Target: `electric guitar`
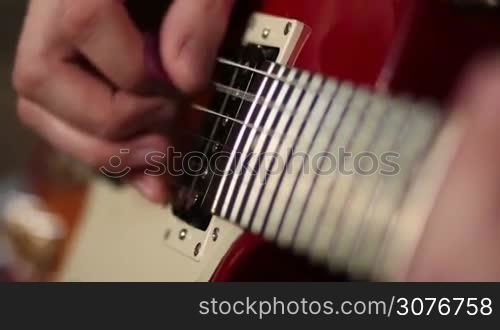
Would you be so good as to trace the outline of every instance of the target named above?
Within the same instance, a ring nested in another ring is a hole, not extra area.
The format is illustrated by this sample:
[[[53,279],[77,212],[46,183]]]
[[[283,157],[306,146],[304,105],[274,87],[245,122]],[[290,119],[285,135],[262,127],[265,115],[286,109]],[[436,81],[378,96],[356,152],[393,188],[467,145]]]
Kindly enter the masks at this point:
[[[67,224],[71,224],[52,279],[64,281],[210,281],[285,280],[397,280],[407,270],[461,137],[461,132],[451,116],[441,110],[465,65],[476,55],[500,44],[500,23],[497,3],[489,1],[372,0],[264,0],[239,3],[226,44],[219,57],[210,97],[189,106],[170,133],[179,133],[176,142],[187,156],[184,165],[193,171],[172,178],[172,200],[166,208],[150,205],[129,188],[115,185],[104,179],[96,179],[85,185],[56,185],[38,176],[33,185],[48,207]],[[152,172],[164,169],[158,162],[152,162]],[[156,19],[146,19],[142,20],[153,27]]]

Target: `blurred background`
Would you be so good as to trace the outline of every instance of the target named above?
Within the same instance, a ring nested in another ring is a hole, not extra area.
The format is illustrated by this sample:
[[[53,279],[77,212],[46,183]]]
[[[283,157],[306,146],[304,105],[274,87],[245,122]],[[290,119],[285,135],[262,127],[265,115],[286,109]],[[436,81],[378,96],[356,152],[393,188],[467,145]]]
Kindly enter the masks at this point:
[[[11,85],[11,75],[16,45],[19,34],[21,28],[27,0],[0,0],[0,20],[2,27],[0,43],[0,105],[2,110],[0,113],[0,129],[2,136],[0,140],[0,147],[2,151],[0,165],[0,176],[2,179],[21,169],[25,165],[30,153],[33,143],[33,139],[28,130],[23,129],[16,119],[15,103],[16,104],[15,94]]]
[[[17,40],[21,29],[26,6],[28,0],[0,0],[0,23],[1,27],[0,48],[0,130],[1,134],[0,145],[1,150],[0,159],[0,208],[3,209],[7,197],[19,182],[26,167],[34,144],[34,138],[29,131],[21,127],[16,118],[16,98],[11,83],[11,76]],[[5,231],[2,224],[5,219],[0,218],[0,282],[5,275],[2,270],[9,261],[10,252],[6,245]]]

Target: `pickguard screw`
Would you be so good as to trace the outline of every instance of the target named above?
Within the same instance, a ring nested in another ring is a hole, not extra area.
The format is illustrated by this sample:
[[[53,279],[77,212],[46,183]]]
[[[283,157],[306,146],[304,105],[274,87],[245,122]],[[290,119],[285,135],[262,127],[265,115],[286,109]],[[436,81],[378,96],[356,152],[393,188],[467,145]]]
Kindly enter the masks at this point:
[[[179,233],[179,239],[181,240],[185,240],[187,236],[188,232],[187,229],[182,229]]]
[[[195,257],[199,255],[201,248],[202,244],[201,246],[201,243],[198,243],[195,247],[194,251],[194,255]]]
[[[263,39],[267,39],[269,36],[271,32],[272,31],[268,28],[265,28],[262,33],[262,37]]]
[[[284,34],[285,36],[289,34],[292,28],[292,23],[290,22],[288,22],[285,27],[284,32]]]
[[[212,239],[214,243],[215,242],[218,240],[219,236],[220,229],[218,228],[214,228],[212,235]]]
[[[168,240],[170,238],[171,234],[171,229],[167,229],[164,235],[164,240]]]

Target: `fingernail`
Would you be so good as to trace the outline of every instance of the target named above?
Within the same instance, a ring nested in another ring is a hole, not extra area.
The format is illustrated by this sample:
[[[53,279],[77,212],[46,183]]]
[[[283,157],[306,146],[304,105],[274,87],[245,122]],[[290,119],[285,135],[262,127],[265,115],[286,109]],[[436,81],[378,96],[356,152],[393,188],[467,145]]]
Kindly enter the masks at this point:
[[[147,184],[149,183],[142,180],[138,180],[133,182],[132,181],[132,186],[141,194],[146,198],[151,201],[152,201],[156,198],[156,194],[151,184]]]
[[[144,157],[150,153],[157,152],[165,152],[168,146],[168,142],[165,137],[157,135],[150,135],[148,136],[144,136],[139,138],[139,140],[134,141],[130,146],[130,153],[129,155],[132,161],[142,160],[144,164]]]
[[[160,182],[159,183],[159,178],[147,177],[141,177],[132,182],[132,186],[147,199],[152,202],[159,204],[164,202],[165,198],[165,194]]]

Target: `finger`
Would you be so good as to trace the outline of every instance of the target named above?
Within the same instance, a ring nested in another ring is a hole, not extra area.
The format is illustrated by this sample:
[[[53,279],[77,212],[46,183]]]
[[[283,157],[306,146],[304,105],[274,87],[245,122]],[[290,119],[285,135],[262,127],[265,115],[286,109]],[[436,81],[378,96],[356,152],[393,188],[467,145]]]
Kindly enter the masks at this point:
[[[71,43],[107,78],[120,88],[131,91],[142,90],[145,86],[147,79],[145,60],[144,42],[141,34],[129,16],[122,1],[108,0],[87,0],[83,1],[63,0],[62,29],[67,40]]]
[[[128,180],[127,180],[131,185],[133,187],[147,199],[151,202],[160,204],[166,202],[168,198],[168,192],[166,183],[164,178],[160,177],[150,176],[144,173],[140,173],[133,176]]]
[[[18,103],[18,115],[21,121],[48,141],[51,145],[95,168],[108,165],[113,156],[118,156],[121,164],[125,167],[139,168],[147,165],[146,156],[152,152],[164,152],[168,146],[167,142],[163,136],[155,135],[144,136],[129,141],[121,142],[112,142],[93,137],[74,128],[53,115],[41,107],[25,99],[21,99]],[[123,168],[112,168],[113,172]]]
[[[500,88],[500,59],[483,61],[468,74],[455,103],[456,113],[467,127],[463,142],[451,168],[418,250],[410,278],[419,281],[423,280],[436,281],[448,280],[495,281],[500,279],[500,264],[496,262],[500,248],[500,173],[497,168],[500,161],[500,100],[498,92]]]
[[[172,5],[165,19],[161,33],[161,52],[163,64],[173,83],[184,92],[191,93],[196,91],[203,87],[211,75],[218,50],[225,34],[234,0],[176,0]]]
[[[52,72],[44,72],[30,71],[29,67],[20,68],[17,73],[21,78],[17,78],[17,87],[20,94],[51,111],[53,115],[61,118],[75,127],[98,136],[108,138],[121,138],[133,135],[155,123],[169,121],[174,115],[176,106],[175,99],[169,99],[161,97],[144,97],[121,90],[114,90],[102,81],[73,64],[59,63],[61,64],[52,64]],[[30,65],[47,65],[39,60],[35,61]],[[41,77],[29,77],[32,73],[44,75]],[[28,73],[23,73],[23,70],[28,70]]]

